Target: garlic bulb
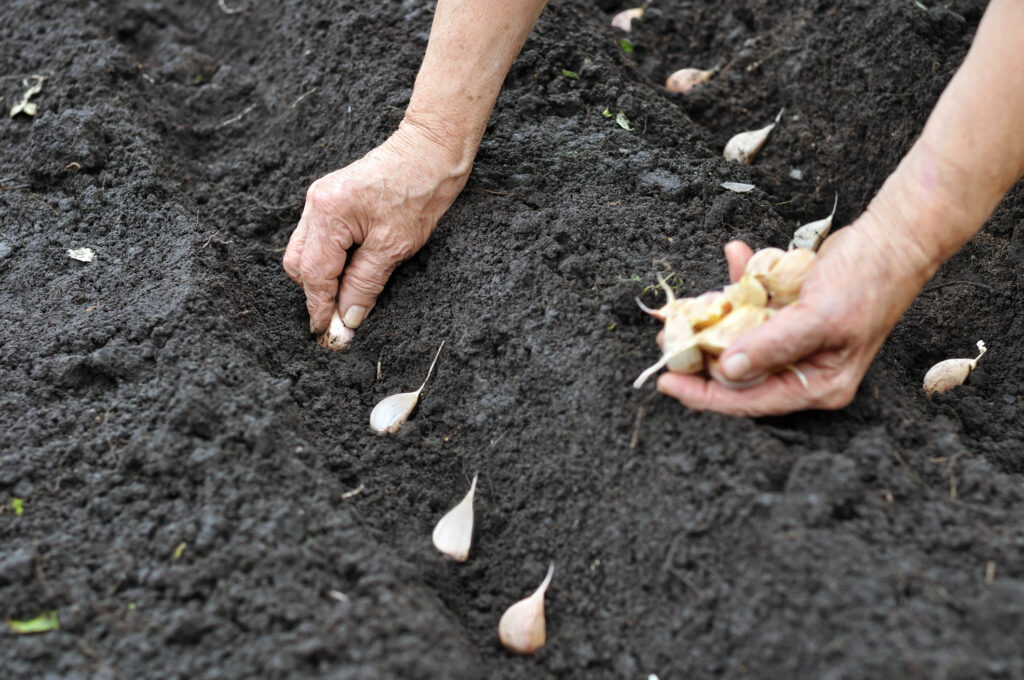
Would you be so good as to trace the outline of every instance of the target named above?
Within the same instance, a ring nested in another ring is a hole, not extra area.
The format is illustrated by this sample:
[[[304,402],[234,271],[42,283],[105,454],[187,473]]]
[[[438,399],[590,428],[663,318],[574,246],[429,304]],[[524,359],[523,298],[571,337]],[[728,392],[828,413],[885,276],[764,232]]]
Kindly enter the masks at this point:
[[[354,330],[347,327],[343,324],[342,320],[336,310],[333,315],[328,329],[317,337],[317,343],[322,346],[333,351],[339,351],[348,348],[355,334]]]
[[[670,75],[666,81],[665,86],[670,91],[682,93],[687,93],[695,87],[708,81],[715,72],[712,70],[702,70],[694,68],[685,68],[676,71]]]
[[[528,597],[512,605],[501,617],[498,628],[499,639],[508,650],[518,654],[531,654],[546,643],[546,627],[544,607],[544,599],[553,575],[555,565],[551,564],[544,580],[535,592]]]
[[[428,370],[428,374],[418,390],[412,392],[395,394],[385,398],[375,406],[371,413],[370,420],[371,427],[380,434],[397,432],[405,422],[417,404],[419,396],[430,377],[444,344],[443,340]]]
[[[437,523],[432,535],[433,544],[441,552],[457,562],[463,562],[467,560],[470,548],[474,521],[473,506],[478,475],[474,475],[470,489],[466,496]]]
[[[611,26],[615,27],[627,32],[631,31],[631,24],[634,19],[640,20],[644,14],[645,8],[643,7],[624,10],[614,15],[611,22]]]
[[[929,397],[935,393],[944,393],[963,383],[971,372],[976,366],[978,361],[987,351],[984,342],[979,340],[977,344],[979,355],[973,359],[951,359],[940,362],[932,367],[925,375],[923,383],[923,389]]]
[[[796,248],[787,252],[772,266],[767,275],[765,283],[773,302],[778,305],[787,305],[797,300],[803,285],[816,259],[815,251],[805,248]]]
[[[793,238],[790,242],[789,249],[800,248],[806,248],[812,250],[817,250],[821,242],[828,234],[832,225],[833,218],[835,214],[838,201],[838,193],[836,193],[833,209],[829,215],[825,218],[811,222],[802,226],[795,231]]]
[[[728,160],[735,161],[746,164],[751,164],[754,158],[763,146],[769,134],[781,118],[784,108],[777,115],[773,123],[763,128],[757,130],[741,132],[732,137],[727,143],[724,150],[724,157]]]

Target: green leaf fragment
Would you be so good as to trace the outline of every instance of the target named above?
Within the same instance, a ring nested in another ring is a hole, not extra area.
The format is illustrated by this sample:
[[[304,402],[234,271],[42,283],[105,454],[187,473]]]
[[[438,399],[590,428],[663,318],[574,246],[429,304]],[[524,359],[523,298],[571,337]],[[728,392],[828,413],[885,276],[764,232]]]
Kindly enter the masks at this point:
[[[16,634],[30,634],[48,632],[60,629],[57,611],[52,610],[44,613],[30,620],[22,621],[7,619],[6,624],[11,631]]]
[[[22,516],[24,511],[24,500],[21,498],[12,498],[10,505],[14,511],[17,516]]]
[[[913,4],[920,9],[924,11],[928,11],[928,8],[919,0],[913,0]]]
[[[634,53],[634,47],[631,41],[627,38],[619,38],[619,44],[623,51],[627,53]]]
[[[628,131],[632,131],[633,128],[630,126],[630,122],[628,118],[624,112],[620,111],[616,115],[615,120],[618,125],[622,128]]]
[[[580,77],[578,73],[565,69],[561,70],[562,75],[570,79],[579,80]]]
[[[613,115],[607,107],[602,111],[602,115],[607,118],[609,118]]]

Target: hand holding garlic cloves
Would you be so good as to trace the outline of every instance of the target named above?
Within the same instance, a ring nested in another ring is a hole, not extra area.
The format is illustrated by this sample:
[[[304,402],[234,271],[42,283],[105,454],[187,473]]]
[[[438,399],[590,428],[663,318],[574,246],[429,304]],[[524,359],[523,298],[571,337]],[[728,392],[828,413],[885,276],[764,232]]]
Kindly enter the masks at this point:
[[[777,414],[812,408],[839,409],[851,401],[866,370],[886,336],[930,274],[927,266],[886,246],[884,227],[868,212],[855,223],[826,240],[795,301],[774,313],[770,319],[729,345],[707,370],[721,379],[747,385],[745,389],[732,389],[715,380],[695,375],[665,373],[658,378],[658,390],[697,410],[712,410],[734,415],[756,416]],[[725,247],[731,280],[738,283],[754,253],[746,244],[735,240]],[[801,374],[785,369],[793,365]]]

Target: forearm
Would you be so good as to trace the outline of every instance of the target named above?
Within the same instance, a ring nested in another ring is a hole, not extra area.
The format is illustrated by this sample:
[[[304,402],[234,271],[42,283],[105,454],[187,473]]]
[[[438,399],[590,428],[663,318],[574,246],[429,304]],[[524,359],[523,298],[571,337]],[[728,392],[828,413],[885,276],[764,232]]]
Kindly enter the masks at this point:
[[[894,231],[881,237],[893,242],[893,246],[906,249],[917,266],[919,276],[926,279],[977,232],[1011,186],[1021,178],[1024,168],[1024,51],[1019,43],[1024,31],[1024,3],[1019,0],[992,0],[977,32],[968,56],[938,101],[919,139],[884,185],[868,209]]]
[[[438,0],[427,50],[416,81],[403,125],[416,127],[432,137],[450,153],[453,161],[468,172],[505,76],[537,20],[546,0]]]

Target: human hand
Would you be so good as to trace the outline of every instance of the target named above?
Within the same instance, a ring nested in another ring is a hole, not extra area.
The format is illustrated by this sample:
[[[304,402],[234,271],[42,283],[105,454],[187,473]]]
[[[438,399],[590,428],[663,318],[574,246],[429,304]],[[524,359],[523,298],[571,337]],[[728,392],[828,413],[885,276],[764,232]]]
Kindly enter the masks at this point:
[[[305,290],[311,333],[327,331],[336,312],[347,329],[342,350],[373,306],[395,268],[424,246],[442,215],[449,208],[467,181],[471,164],[450,151],[427,128],[405,121],[389,139],[354,163],[318,179],[309,187],[302,216],[290,239],[282,262],[287,275]]]
[[[850,404],[868,367],[886,337],[935,268],[928,256],[911,241],[898,242],[894,240],[912,232],[899,229],[885,229],[870,210],[849,227],[838,231],[825,242],[795,304],[786,307],[767,322],[733,342],[720,358],[720,368],[727,379],[743,382],[767,375],[763,382],[745,389],[732,389],[698,375],[663,373],[656,382],[659,391],[696,410],[712,410],[732,415],[759,416],[779,414],[808,409],[838,409]],[[738,280],[753,251],[743,242],[732,241],[725,247],[731,281]],[[789,366],[795,366],[808,380],[805,387]]]

